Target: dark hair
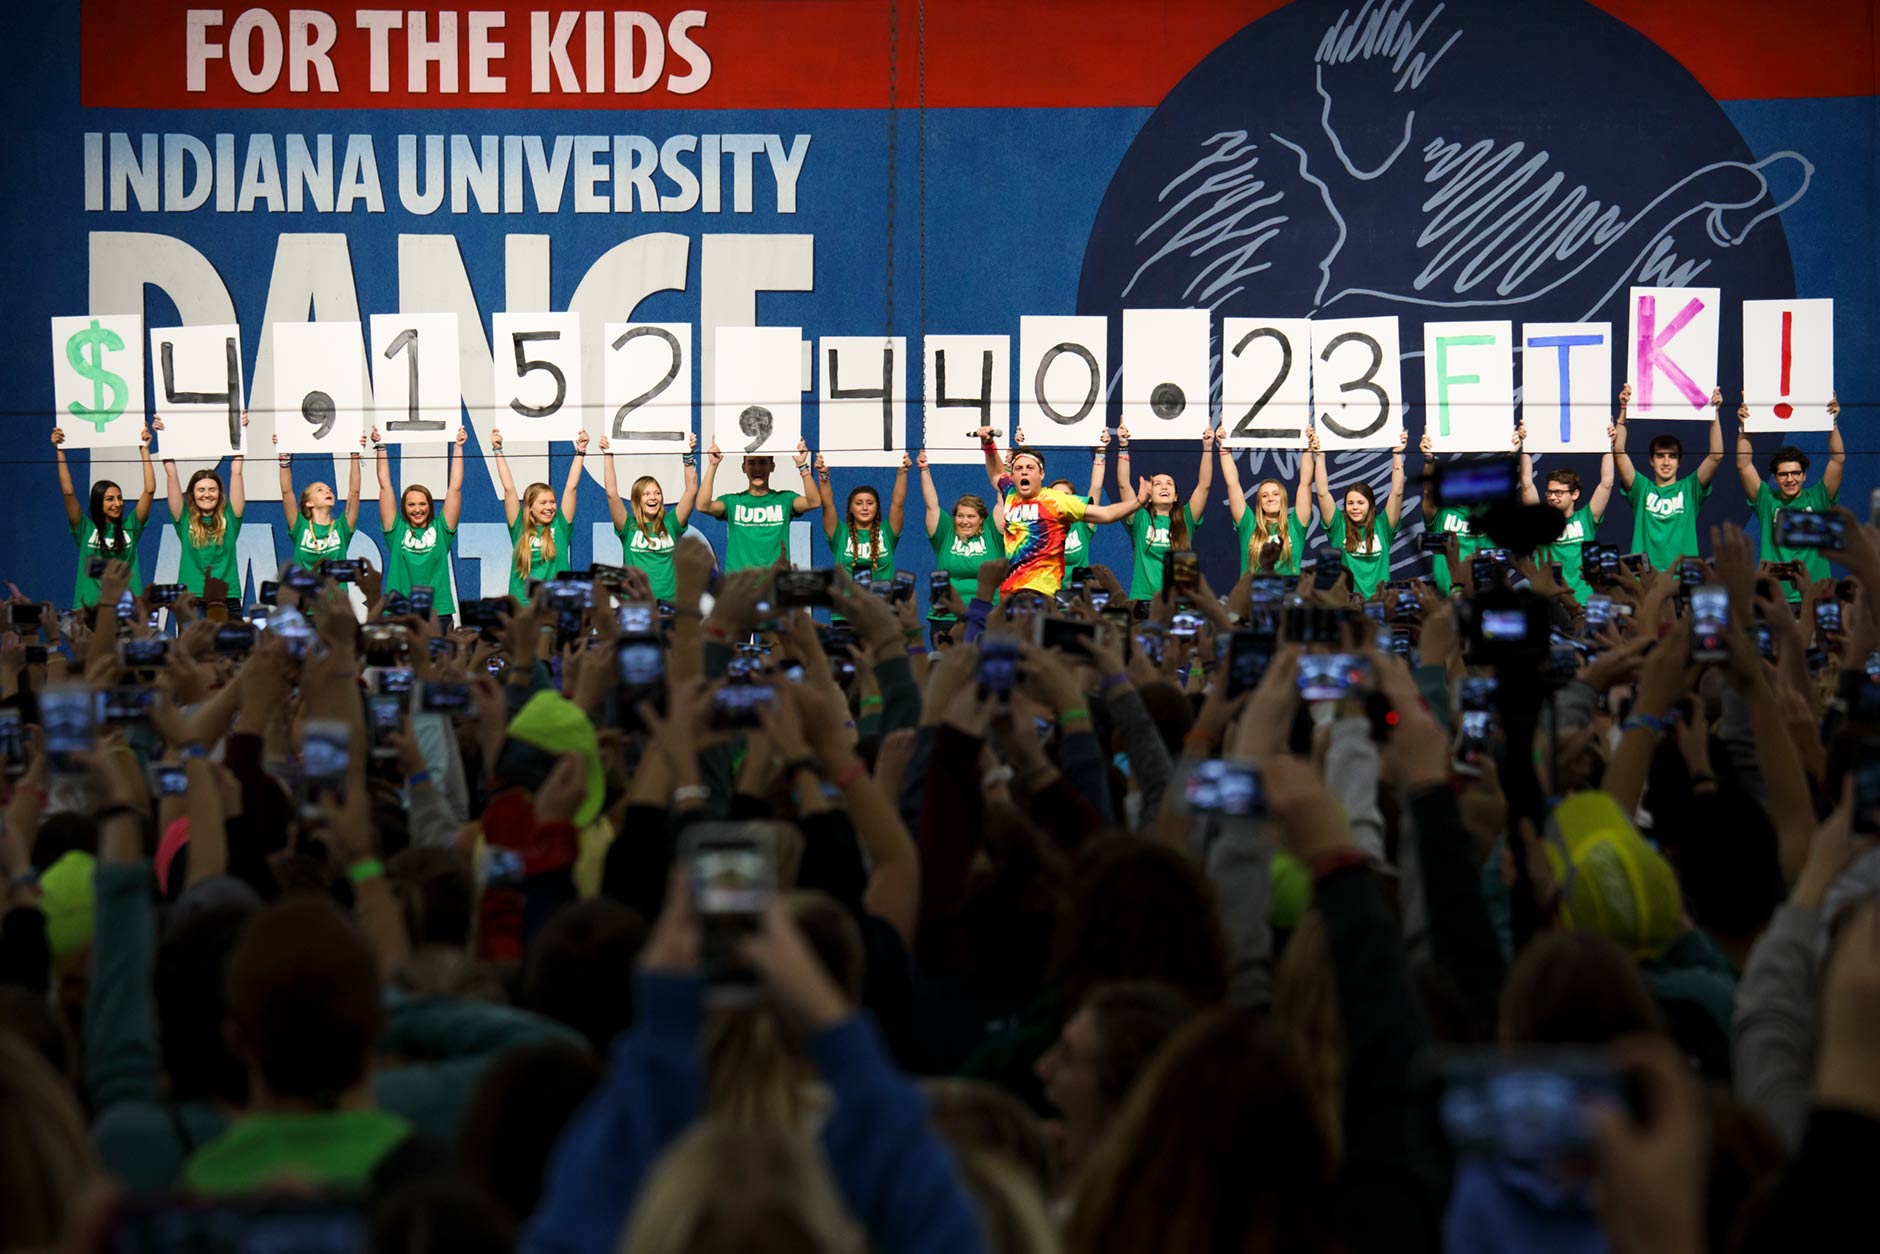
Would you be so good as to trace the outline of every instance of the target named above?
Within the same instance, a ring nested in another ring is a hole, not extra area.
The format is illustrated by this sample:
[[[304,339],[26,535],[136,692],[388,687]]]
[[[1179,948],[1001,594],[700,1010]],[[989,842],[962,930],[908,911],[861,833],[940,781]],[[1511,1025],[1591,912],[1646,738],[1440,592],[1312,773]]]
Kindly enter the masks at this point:
[[[88,513],[98,540],[99,547],[106,555],[123,561],[129,549],[129,538],[125,531],[122,511],[115,521],[107,520],[104,511],[104,497],[108,489],[116,489],[122,494],[121,488],[114,481],[100,480],[92,485],[89,497]]]
[[[844,521],[854,534],[866,533],[868,540],[868,554],[871,561],[879,561],[882,553],[882,534],[884,525],[880,494],[874,487],[864,484],[852,488],[846,499]],[[865,528],[860,528],[854,521],[853,507],[857,497],[865,494],[874,498],[876,510],[874,522]]]
[[[1681,458],[1683,453],[1681,440],[1677,436],[1666,433],[1655,436],[1651,441],[1649,447],[1649,454],[1654,455],[1663,450],[1670,450]]]
[[[478,895],[468,859],[452,849],[407,848],[386,862],[386,875],[402,906],[407,933],[413,949],[436,944],[462,949],[469,943]]]
[[[633,1017],[631,969],[649,930],[643,918],[635,911],[611,899],[601,898],[564,907],[552,916],[531,941],[524,956],[519,1005],[572,1027],[584,1035],[597,1051],[602,1051],[631,1024]]]
[[[1580,492],[1583,486],[1581,478],[1574,470],[1564,468],[1547,472],[1546,481],[1551,484],[1556,482],[1565,487],[1570,494]]]
[[[226,1017],[225,972],[244,925],[256,910],[247,906],[229,904],[193,912],[165,934],[156,956],[153,987],[162,1058],[170,1081],[170,1097],[176,1101],[219,1100],[239,1107],[248,1097],[248,1072],[230,1050],[223,1028]]]
[[[1058,933],[1057,973],[1066,1001],[1075,1005],[1098,982],[1127,979],[1155,980],[1171,985],[1199,1004],[1210,1004],[1224,999],[1227,985],[1225,946],[1212,893],[1190,860],[1178,851],[1131,836],[1112,835],[1091,840],[1077,863],[1069,906]]]
[[[31,843],[31,860],[33,869],[42,873],[48,870],[66,854],[75,851],[95,855],[99,847],[98,827],[91,815],[73,811],[65,811],[44,817]]]
[[[1197,1006],[1177,989],[1155,981],[1121,981],[1095,985],[1081,1004],[1095,1022],[1098,1045],[1094,1066],[1100,1095],[1114,1105],[1119,1105],[1165,1043],[1195,1012]]]
[[[1016,446],[1011,450],[1010,461],[1014,463],[1019,456],[1029,456],[1037,462],[1042,473],[1045,463],[1043,454],[1030,447],[1024,446]]]
[[[1172,682],[1159,680],[1142,685],[1138,694],[1165,745],[1173,756],[1179,756],[1183,739],[1193,725],[1196,714],[1195,708],[1187,696]]]
[[[1811,466],[1810,460],[1800,449],[1793,446],[1786,445],[1774,451],[1768,463],[1769,475],[1774,476],[1777,472],[1778,466],[1786,462],[1798,462],[1802,470],[1805,474]]]
[[[1602,1045],[1634,1032],[1666,1033],[1665,1018],[1633,959],[1612,940],[1589,932],[1557,931],[1540,934],[1525,947],[1510,968],[1503,987],[1501,1003],[1501,1037],[1508,1044]]]
[[[602,1067],[591,1051],[566,1041],[552,1040],[511,1048],[496,1058],[481,1077],[465,1109],[458,1137],[459,1152],[467,1176],[506,1211],[511,1222],[518,1225],[531,1216],[540,1200],[543,1179],[555,1145],[569,1120],[601,1081]]]
[[[239,1033],[247,1062],[261,1073],[274,1093],[330,1108],[366,1075],[371,1047],[383,1025],[379,977],[372,951],[359,931],[324,897],[296,892],[254,914],[245,925],[229,962],[225,981],[229,1016]]]
[[[1348,485],[1341,496],[1340,516],[1345,518],[1343,547],[1348,552],[1358,552],[1371,542],[1376,533],[1377,509],[1374,488],[1367,482],[1359,481]],[[1368,511],[1361,533],[1353,529],[1348,516],[1343,513],[1342,499],[1355,491],[1367,501]]]

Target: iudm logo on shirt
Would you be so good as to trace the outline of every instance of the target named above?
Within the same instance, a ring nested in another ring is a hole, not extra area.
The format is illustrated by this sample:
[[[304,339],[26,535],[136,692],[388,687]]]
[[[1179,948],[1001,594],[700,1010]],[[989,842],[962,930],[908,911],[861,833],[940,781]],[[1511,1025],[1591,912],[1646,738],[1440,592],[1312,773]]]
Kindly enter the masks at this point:
[[[952,551],[954,555],[962,557],[983,557],[987,555],[986,539],[982,536],[976,536],[969,540],[963,540],[956,537],[952,545]]]
[[[661,551],[674,549],[674,541],[671,535],[664,533],[650,535],[637,527],[630,531],[629,549],[636,551]]]
[[[308,533],[302,544],[302,548],[308,553],[321,553],[337,551],[340,547],[340,536],[335,528],[324,535]]]
[[[738,503],[735,508],[733,521],[743,524],[760,524],[781,525],[784,521],[784,510],[782,504],[752,506]]]
[[[1040,521],[1040,507],[1035,501],[1031,503],[1016,503],[1008,507],[1007,512],[1008,521],[1032,523]]]
[[[428,527],[420,531],[407,530],[403,540],[403,549],[409,553],[428,553],[437,546],[437,534],[435,530]]]
[[[1685,496],[1681,491],[1673,494],[1664,494],[1652,493],[1648,494],[1646,505],[1647,512],[1653,516],[1663,519],[1679,517],[1685,511]]]

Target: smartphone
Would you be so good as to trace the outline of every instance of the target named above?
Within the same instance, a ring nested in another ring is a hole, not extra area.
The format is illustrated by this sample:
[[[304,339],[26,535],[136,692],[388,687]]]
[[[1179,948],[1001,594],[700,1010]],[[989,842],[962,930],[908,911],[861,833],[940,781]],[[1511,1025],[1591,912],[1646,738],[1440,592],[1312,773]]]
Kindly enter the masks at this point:
[[[400,657],[409,649],[409,630],[400,624],[375,623],[368,624],[361,629],[361,647],[368,664],[380,664]]]
[[[471,708],[471,699],[468,686],[462,683],[440,682],[426,682],[419,687],[419,710],[426,713],[455,714]]]
[[[1297,682],[1301,698],[1306,701],[1332,701],[1342,699],[1356,689],[1365,688],[1369,678],[1369,665],[1363,658],[1352,654],[1305,654],[1300,656]]]
[[[1836,601],[1817,601],[1814,608],[1815,626],[1818,633],[1833,635],[1838,635],[1842,630],[1842,611],[1840,603]]]
[[[1460,1153],[1535,1164],[1588,1159],[1596,1145],[1595,1121],[1603,1111],[1638,1111],[1642,1104],[1638,1086],[1622,1074],[1606,1055],[1592,1051],[1546,1050],[1538,1051],[1471,1051],[1451,1057],[1443,1066],[1439,1105],[1444,1134]]]
[[[1362,609],[1363,615],[1370,619],[1380,627],[1384,626],[1387,620],[1387,609],[1381,601],[1366,602]]]
[[[351,748],[349,725],[341,720],[316,719],[304,721],[301,760],[301,778],[308,801],[315,801],[328,794],[344,799]]]
[[[588,609],[592,602],[592,584],[568,578],[556,578],[542,584],[547,607],[559,611],[576,611]]]
[[[49,657],[49,651],[47,646],[35,644],[28,644],[23,647],[25,663],[29,666],[47,664]]]
[[[492,845],[485,843],[478,865],[478,879],[481,887],[486,889],[521,890],[526,878],[526,860],[520,850]]]
[[[140,685],[120,685],[96,693],[94,724],[108,726],[124,726],[140,723],[146,720],[155,695],[154,690]]]
[[[1466,709],[1461,712],[1460,727],[1452,768],[1459,774],[1477,776],[1481,775],[1481,763],[1487,754],[1493,727],[1493,712],[1486,709]]]
[[[281,585],[274,581],[265,581],[260,584],[256,599],[260,605],[272,607],[278,605],[278,593]]]
[[[246,621],[229,623],[217,628],[213,638],[212,649],[216,654],[226,656],[242,656],[252,651],[256,641],[256,628]]]
[[[891,604],[914,600],[917,583],[916,576],[910,572],[897,571],[890,581],[884,583],[878,582],[871,587],[871,591],[882,597]]]
[[[189,790],[186,770],[181,764],[153,763],[150,767],[150,781],[149,786],[153,794],[162,797],[185,796]]]
[[[433,616],[435,597],[434,589],[429,586],[414,586],[409,592],[409,607],[411,613],[428,620]]]
[[[296,609],[287,608],[271,616],[268,622],[268,632],[286,641],[290,655],[297,659],[304,659],[315,635],[304,615]]]
[[[1480,635],[1483,640],[1490,642],[1522,642],[1528,639],[1528,615],[1523,610],[1484,609],[1479,616]]]
[[[1692,618],[1690,641],[1690,657],[1701,664],[1720,662],[1729,657],[1724,634],[1729,628],[1728,590],[1720,585],[1705,585],[1691,589],[1690,599]]]
[[[1169,635],[1176,638],[1191,639],[1198,635],[1204,623],[1203,617],[1187,612],[1179,612],[1172,616],[1168,630]]]
[[[1232,633],[1227,642],[1226,695],[1230,700],[1257,687],[1271,662],[1275,648],[1274,636],[1266,633],[1240,630]]]
[[[1326,552],[1322,551],[1314,568],[1313,587],[1319,591],[1328,591],[1335,587],[1344,571],[1342,559],[1334,555],[1328,557]]]
[[[1516,460],[1508,455],[1454,460],[1437,465],[1430,476],[1437,499],[1443,506],[1464,507],[1514,500],[1520,494]]]
[[[1467,676],[1461,681],[1459,697],[1460,708],[1465,711],[1474,710],[1493,710],[1498,686],[1498,679],[1494,676]]]
[[[460,607],[460,616],[463,626],[485,630],[499,629],[502,617],[511,613],[512,606],[508,598],[500,597],[470,600],[463,602]]]
[[[361,565],[358,559],[329,559],[319,562],[318,573],[322,577],[342,582],[356,582],[360,573]]]
[[[1297,644],[1338,644],[1341,638],[1339,619],[1335,611],[1323,606],[1287,605],[1283,614],[1284,634],[1289,642]]]
[[[117,642],[118,661],[120,665],[127,668],[148,669],[167,666],[171,642],[166,637],[148,637],[140,639],[125,639]]]
[[[1594,595],[1589,598],[1585,608],[1585,628],[1589,633],[1602,630],[1610,625],[1613,614],[1613,602],[1609,596]]]
[[[1754,635],[1759,654],[1763,659],[1772,661],[1776,658],[1773,636],[1773,630],[1769,623],[1759,621],[1754,624]]]
[[[1646,555],[1639,553],[1623,554],[1619,559],[1620,563],[1635,574],[1642,574],[1650,567]]]
[[[1131,615],[1128,609],[1120,607],[1106,607],[1101,610],[1100,615],[1105,625],[1120,638],[1126,638],[1129,633],[1131,625]]]
[[[1256,603],[1282,600],[1289,593],[1294,582],[1283,576],[1254,576],[1250,584],[1252,599]]]
[[[1446,552],[1448,533],[1444,531],[1425,529],[1422,534],[1419,544],[1419,552],[1427,554],[1441,554]]]
[[[1207,759],[1196,763],[1184,782],[1183,803],[1188,812],[1198,814],[1216,814],[1229,818],[1255,817],[1266,813],[1266,802],[1257,768],[1252,762],[1232,759]]]
[[[741,730],[761,726],[761,712],[770,708],[775,702],[775,692],[769,685],[761,682],[741,681],[725,683],[713,692],[708,713],[708,727],[715,731]]]
[[[779,570],[773,580],[772,601],[780,609],[800,607],[807,608],[831,607],[835,572],[831,570]]]
[[[1701,559],[1686,557],[1679,560],[1678,569],[1678,579],[1680,588],[1688,593],[1690,589],[1703,585],[1708,577]]]
[[[93,743],[93,699],[90,690],[81,684],[57,684],[49,687],[39,694],[39,711],[45,748],[54,771],[71,772],[82,769],[75,755],[91,750]]]
[[[514,786],[532,793],[539,789],[559,760],[557,754],[524,741],[511,737],[504,740],[500,748],[496,766],[492,774],[499,788]]]
[[[707,823],[692,824],[683,834],[681,854],[700,931],[699,955],[709,1003],[718,1004],[753,1001],[760,994],[756,976],[737,956],[738,943],[761,927],[762,918],[776,891],[776,854],[771,829],[763,823]]]
[[[451,640],[443,637],[434,637],[430,639],[428,649],[429,655],[432,660],[454,656],[455,646]]]
[[[982,638],[976,676],[978,687],[982,695],[992,695],[1002,699],[1008,696],[1016,684],[1019,653],[1018,645],[1008,638]]]
[[[1413,655],[1413,640],[1411,627],[1403,624],[1396,624],[1391,627],[1386,647],[1389,652],[1408,659]]]
[[[1391,612],[1392,622],[1403,623],[1414,622],[1422,612],[1423,606],[1420,596],[1414,591],[1406,588],[1398,593]]]
[[[622,634],[640,636],[658,636],[657,606],[651,602],[622,602],[616,610],[616,618]]]
[[[1478,553],[1470,559],[1471,581],[1478,591],[1485,590],[1498,581],[1500,565],[1498,559],[1487,553]]]
[[[14,775],[24,772],[25,749],[22,715],[18,708],[0,708],[0,763],[6,774]]]
[[[1103,624],[1050,616],[1040,616],[1034,620],[1034,642],[1042,647],[1067,653],[1078,659],[1087,657],[1080,644],[1083,640],[1101,641],[1103,634]]]
[[[282,581],[285,586],[302,595],[315,591],[318,587],[318,577],[313,573],[295,565],[288,570]]]
[[[94,556],[87,562],[87,577],[93,580],[99,580],[104,576],[108,563],[105,557]]]
[[[410,667],[384,667],[376,670],[374,688],[377,693],[392,694],[408,694],[413,690],[415,674]]]
[[[145,596],[148,604],[155,606],[172,606],[186,591],[183,584],[151,584],[146,589]]]
[[[1185,551],[1171,551],[1165,555],[1165,582],[1177,596],[1192,596],[1198,588],[1200,576],[1199,555],[1191,550]]]
[[[404,716],[406,693],[377,692],[367,696],[367,711],[372,743],[370,754],[374,759],[390,759],[397,755],[389,739],[400,731]]]
[[[396,591],[385,594],[382,609],[382,617],[394,619],[408,616],[411,612],[409,599],[402,593]]]
[[[1797,509],[1781,509],[1776,514],[1777,544],[1784,548],[1836,551],[1844,549],[1846,533],[1845,519],[1816,511]]]

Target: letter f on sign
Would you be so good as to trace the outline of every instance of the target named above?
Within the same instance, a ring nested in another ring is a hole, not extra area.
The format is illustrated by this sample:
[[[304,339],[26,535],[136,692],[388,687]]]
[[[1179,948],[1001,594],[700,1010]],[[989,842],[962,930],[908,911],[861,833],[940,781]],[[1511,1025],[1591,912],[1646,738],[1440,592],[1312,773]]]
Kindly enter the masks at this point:
[[[1694,408],[1702,409],[1708,399],[1703,391],[1665,351],[1665,347],[1703,308],[1702,301],[1692,297],[1660,332],[1656,324],[1656,296],[1641,293],[1638,298],[1636,351],[1638,400],[1639,412],[1644,413],[1652,410],[1655,372],[1661,371]]]

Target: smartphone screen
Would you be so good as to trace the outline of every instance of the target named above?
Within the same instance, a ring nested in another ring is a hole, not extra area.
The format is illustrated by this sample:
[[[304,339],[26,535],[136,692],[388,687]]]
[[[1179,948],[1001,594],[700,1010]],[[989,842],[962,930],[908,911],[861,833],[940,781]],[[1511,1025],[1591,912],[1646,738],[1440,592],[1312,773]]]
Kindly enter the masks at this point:
[[[1706,585],[1691,589],[1690,601],[1692,614],[1690,648],[1691,658],[1701,664],[1723,661],[1728,655],[1724,634],[1729,626],[1727,589],[1718,585]]]
[[[323,720],[309,720],[304,724],[301,761],[303,782],[309,800],[316,800],[326,794],[344,797],[350,750],[350,729],[344,721]]]
[[[736,957],[737,943],[757,929],[776,889],[775,856],[768,829],[759,824],[706,823],[687,828],[685,858],[694,909],[700,923],[700,960],[712,1002],[740,1001],[756,995],[756,975]]]
[[[427,586],[414,586],[410,591],[408,600],[411,613],[423,618],[428,619],[432,617],[434,602],[434,588]]]
[[[1252,762],[1208,758],[1196,764],[1184,783],[1183,802],[1190,813],[1215,814],[1230,818],[1257,816],[1265,812],[1265,801],[1257,769]]]
[[[1833,601],[1820,601],[1815,604],[1815,625],[1818,632],[1826,634],[1839,634],[1842,629],[1842,616],[1840,603]]]
[[[945,571],[935,571],[930,574],[929,581],[929,594],[930,602],[936,605],[940,604],[945,598],[951,585],[950,576]]]
[[[1274,638],[1266,634],[1249,631],[1235,631],[1228,642],[1227,683],[1226,695],[1230,699],[1257,687],[1271,662],[1275,645]]]
[[[1299,658],[1298,686],[1301,698],[1306,701],[1340,700],[1354,690],[1363,687],[1369,675],[1368,666],[1361,657],[1350,654],[1305,654]]]
[[[77,768],[76,755],[90,750],[93,745],[93,703],[91,691],[82,685],[59,684],[49,687],[39,695],[39,710],[45,746],[55,769],[70,771]]]
[[[1017,681],[1017,665],[1019,652],[1017,646],[1006,638],[982,639],[977,672],[977,683],[983,693],[1003,697],[1011,692]]]
[[[1198,554],[1191,551],[1172,552],[1167,555],[1169,579],[1174,590],[1178,595],[1190,595],[1198,589],[1200,571]]]

